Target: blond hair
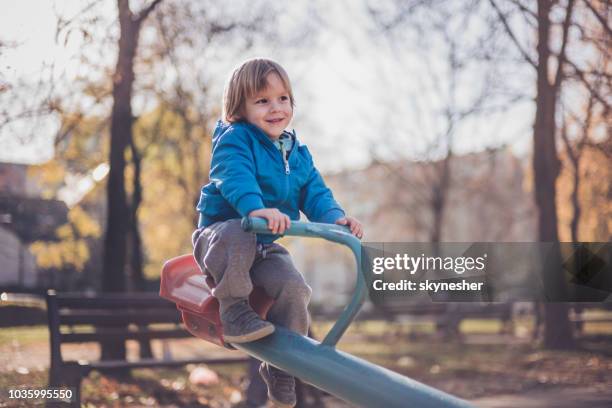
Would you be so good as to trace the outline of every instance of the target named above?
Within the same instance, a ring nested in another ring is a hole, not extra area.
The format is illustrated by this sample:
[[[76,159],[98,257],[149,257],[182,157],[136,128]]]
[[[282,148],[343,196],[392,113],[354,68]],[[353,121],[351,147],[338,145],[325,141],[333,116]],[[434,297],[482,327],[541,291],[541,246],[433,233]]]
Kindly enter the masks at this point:
[[[244,111],[244,106],[246,99],[252,97],[267,87],[267,76],[272,73],[278,74],[289,96],[292,108],[294,105],[294,99],[289,78],[285,70],[276,62],[268,59],[260,58],[254,58],[246,61],[239,65],[231,74],[226,85],[223,97],[223,111],[222,118],[227,123],[233,123],[243,119]]]

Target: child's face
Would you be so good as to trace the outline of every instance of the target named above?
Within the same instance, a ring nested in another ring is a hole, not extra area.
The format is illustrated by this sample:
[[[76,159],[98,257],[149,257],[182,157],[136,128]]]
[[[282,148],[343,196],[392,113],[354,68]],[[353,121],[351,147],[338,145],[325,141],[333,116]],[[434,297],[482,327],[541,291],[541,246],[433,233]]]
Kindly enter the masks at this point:
[[[277,139],[291,122],[293,111],[289,95],[279,75],[275,73],[270,73],[266,78],[268,86],[252,97],[248,98],[245,103],[245,119],[250,123],[259,127],[272,139]]]

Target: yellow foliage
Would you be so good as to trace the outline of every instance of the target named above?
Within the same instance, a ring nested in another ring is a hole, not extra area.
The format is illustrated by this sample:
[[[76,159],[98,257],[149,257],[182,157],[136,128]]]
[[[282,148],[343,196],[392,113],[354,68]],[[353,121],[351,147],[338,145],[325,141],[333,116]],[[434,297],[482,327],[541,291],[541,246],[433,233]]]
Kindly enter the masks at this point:
[[[42,184],[56,184],[64,181],[66,173],[65,167],[58,162],[59,161],[51,160],[43,164],[28,166],[28,177],[38,178]]]
[[[57,243],[52,243],[37,241],[30,245],[30,250],[36,258],[37,265],[42,268],[48,269],[49,268],[60,268],[63,266],[62,255],[63,249],[61,244]]]
[[[56,236],[61,240],[73,239],[73,232],[72,227],[68,224],[64,224],[56,229]]]
[[[56,237],[60,240],[56,242],[50,242],[36,241],[30,245],[30,250],[36,258],[37,265],[42,268],[73,268],[78,271],[82,271],[90,256],[86,238],[100,236],[100,227],[80,206],[75,206],[68,212],[68,223],[59,226],[56,230]]]
[[[200,188],[207,178],[210,155],[210,131],[199,124],[186,124],[183,118],[169,110],[164,111],[160,108],[150,114],[141,116],[135,126],[136,140],[147,139],[155,126],[166,142],[152,144],[147,149],[146,157],[143,161],[142,181],[143,189],[143,201],[139,211],[140,227],[145,255],[145,275],[149,278],[158,277],[163,261],[181,254],[191,252],[191,234],[196,226],[196,216],[195,203],[199,195]]]
[[[56,160],[51,160],[45,163],[37,165],[28,166],[28,178],[35,180],[43,187],[41,194],[42,197],[46,199],[51,199],[55,197],[56,191],[63,183],[66,176],[66,168]]]
[[[609,160],[604,153],[595,148],[586,148],[580,161],[580,181],[578,196],[581,212],[577,238],[581,241],[606,242],[612,238],[612,203],[609,198],[612,193],[612,169],[609,164]],[[570,226],[574,210],[571,200],[574,172],[573,167],[566,156],[561,157],[564,165],[557,183],[557,203],[559,219],[559,235],[561,241],[571,241],[571,233]]]
[[[197,216],[195,205],[201,186],[207,181],[210,156],[210,130],[196,119],[192,111],[187,120],[167,107],[161,106],[153,111],[140,115],[134,126],[134,141],[141,151],[142,165],[141,181],[143,189],[142,202],[139,211],[139,225],[142,238],[145,264],[145,275],[149,278],[158,277],[163,262],[172,257],[191,251],[191,234],[195,228]],[[36,257],[38,265],[44,268],[71,268],[82,270],[90,257],[87,244],[90,239],[102,237],[102,227],[83,208],[99,211],[103,207],[98,201],[104,200],[103,184],[99,183],[96,191],[91,192],[83,199],[82,206],[76,206],[69,210],[68,223],[57,228],[56,233],[59,242],[36,242],[31,245],[32,252]],[[39,170],[40,174],[61,186],[67,173],[87,174],[98,164],[107,159],[107,145],[100,136],[101,122],[99,118],[86,118],[71,132],[71,136],[58,146],[58,158]],[[132,164],[128,161],[125,176],[128,193],[132,191],[134,173]],[[65,119],[65,127],[73,122]],[[126,152],[128,160],[131,153]]]
[[[78,236],[83,237],[91,237],[95,238],[101,236],[101,229],[97,222],[91,217],[79,206],[76,206],[69,210],[68,218],[72,226],[76,229]]]

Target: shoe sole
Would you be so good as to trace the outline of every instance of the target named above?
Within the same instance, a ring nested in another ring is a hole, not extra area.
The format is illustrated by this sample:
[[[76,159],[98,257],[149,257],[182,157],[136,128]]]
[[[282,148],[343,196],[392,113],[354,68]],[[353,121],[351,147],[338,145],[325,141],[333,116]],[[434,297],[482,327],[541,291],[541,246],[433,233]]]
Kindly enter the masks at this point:
[[[247,334],[234,336],[224,335],[223,336],[224,341],[228,343],[245,343],[255,341],[268,336],[273,333],[275,329],[274,325],[270,324],[260,329],[253,332]]]
[[[296,405],[285,404],[278,401],[273,398],[269,392],[268,393],[267,395],[269,400],[278,408],[294,408],[295,406]]]
[[[268,380],[267,373],[264,374],[265,370],[262,363],[259,368],[259,373],[262,378],[266,384],[268,391],[267,395],[269,400],[279,408],[291,408],[295,407],[296,404],[291,404],[283,403],[277,400],[273,397],[269,391],[269,384]]]

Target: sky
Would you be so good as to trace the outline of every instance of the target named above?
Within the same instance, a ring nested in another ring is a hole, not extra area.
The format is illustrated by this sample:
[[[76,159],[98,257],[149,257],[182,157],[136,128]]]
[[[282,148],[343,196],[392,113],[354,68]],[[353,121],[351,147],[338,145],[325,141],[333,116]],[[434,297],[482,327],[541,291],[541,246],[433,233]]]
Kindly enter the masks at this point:
[[[282,63],[292,79],[297,103],[293,124],[301,141],[309,146],[321,170],[331,172],[366,166],[371,159],[373,149],[381,152],[376,154],[390,159],[407,156],[416,159],[428,159],[424,154],[442,125],[436,121],[437,116],[422,112],[429,106],[431,110],[436,103],[425,105],[427,91],[422,88],[423,71],[442,66],[435,56],[430,66],[425,66],[419,58],[408,54],[400,58],[395,50],[380,39],[372,39],[372,23],[358,1],[322,2],[314,2],[325,9],[320,15],[322,29],[306,51],[294,44],[291,49],[275,48],[253,49],[239,58],[266,54]],[[56,13],[68,16],[76,14],[84,2],[73,0],[57,2],[42,0],[23,0],[16,2],[1,1],[4,5],[0,18],[0,38],[19,44],[15,49],[6,50],[0,54],[1,78],[9,82],[20,76],[36,81],[41,67],[53,65],[54,69],[75,69],[78,64],[74,57],[79,47],[78,38],[72,38],[66,45],[55,43]],[[491,146],[510,145],[517,154],[526,155],[530,148],[533,108],[530,104],[520,104],[510,111],[483,119],[468,121],[458,130],[454,140],[457,153],[482,150]],[[53,117],[40,123],[35,139],[24,144],[13,127],[10,133],[0,131],[0,139],[4,148],[0,150],[0,161],[35,163],[53,159],[53,136],[59,125]],[[282,21],[290,28],[306,17],[308,5],[296,1]],[[228,72],[239,60],[226,59],[215,61],[219,72]],[[213,88],[219,101],[225,74]],[[108,14],[115,13],[114,2],[109,2]],[[435,43],[431,51],[436,54]],[[348,12],[352,18],[345,18]]]
[[[2,11],[0,15],[0,39],[16,46],[0,51],[0,79],[12,84],[23,78],[33,84],[41,78],[41,71],[48,73],[51,68],[60,71],[75,65],[75,54],[78,50],[78,42],[59,43],[55,40],[58,14],[70,16],[78,11],[81,2],[77,0],[68,0],[60,2],[45,0],[21,0],[17,2],[0,0]],[[37,136],[32,140],[24,140],[16,134],[21,126],[28,127],[31,121],[16,122],[16,128],[11,127],[8,131],[0,132],[0,140],[5,148],[0,149],[0,161],[28,163],[38,163],[53,159],[53,137],[59,125],[58,121],[53,118],[48,118],[40,123],[36,130]]]

